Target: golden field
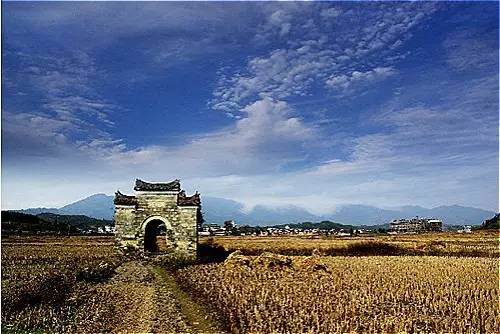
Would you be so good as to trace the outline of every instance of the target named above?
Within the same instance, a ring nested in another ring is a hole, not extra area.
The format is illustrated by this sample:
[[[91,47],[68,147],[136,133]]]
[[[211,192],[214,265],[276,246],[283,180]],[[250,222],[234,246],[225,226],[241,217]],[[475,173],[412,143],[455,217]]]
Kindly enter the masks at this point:
[[[12,238],[2,240],[2,332],[16,332],[22,330],[36,330],[47,332],[103,331],[113,322],[113,305],[108,302],[113,292],[104,288],[98,283],[110,278],[119,262],[112,252],[112,240],[108,238],[90,237],[46,237],[40,238],[32,237]]]
[[[447,232],[409,235],[367,235],[352,237],[297,236],[268,236],[264,237],[258,236],[247,236],[243,237],[231,236],[203,237],[199,239],[202,244],[208,243],[220,246],[229,251],[239,250],[248,255],[257,255],[266,251],[287,255],[311,255],[314,250],[325,255],[352,255],[358,250],[360,255],[427,255],[460,256],[500,257],[499,231],[476,231],[470,234],[463,234]],[[373,245],[375,249],[359,249],[363,245],[368,246]]]
[[[114,237],[85,237],[81,236],[63,237],[43,236],[45,237],[13,237],[2,239],[2,333],[162,333],[188,333],[195,332],[180,309],[178,300],[175,296],[180,294],[173,278],[170,280],[166,270],[156,261],[141,261],[137,259],[116,257],[113,249]],[[212,328],[210,323],[203,322],[191,314],[188,320],[204,329]]]
[[[498,264],[497,259],[406,256],[396,257],[379,256],[367,257],[293,257],[291,263],[280,257],[265,253],[258,257],[238,256],[238,261],[189,267],[179,271],[180,280],[196,293],[202,294],[211,305],[219,310],[229,322],[231,331],[237,333],[415,333],[498,333],[500,329],[498,302]]]
[[[2,332],[156,332],[200,332],[187,319],[175,296],[185,295],[197,300],[219,316],[227,331],[241,333],[500,333],[498,258],[498,232],[476,232],[464,235],[447,233],[397,236],[369,236],[349,238],[303,237],[227,237],[201,238],[200,243],[210,249],[222,249],[227,253],[238,250],[222,263],[194,264],[178,269],[169,267],[169,272],[187,294],[177,289],[174,281],[163,284],[167,276],[155,274],[163,266],[159,262],[139,261],[117,257],[113,251],[113,237],[13,237],[2,240]],[[190,314],[189,319],[203,319],[204,315]]]

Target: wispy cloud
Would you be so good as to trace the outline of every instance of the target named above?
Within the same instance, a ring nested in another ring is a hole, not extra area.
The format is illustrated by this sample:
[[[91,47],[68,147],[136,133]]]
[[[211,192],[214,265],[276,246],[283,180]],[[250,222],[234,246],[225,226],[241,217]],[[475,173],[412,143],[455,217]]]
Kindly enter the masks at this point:
[[[330,88],[340,92],[346,92],[356,85],[362,86],[371,84],[389,77],[394,75],[398,72],[392,67],[377,67],[375,68],[364,72],[360,71],[354,71],[348,74],[334,75],[330,77],[326,80],[326,85]]]
[[[364,7],[362,12],[356,8],[343,12],[335,7],[325,8],[318,14],[315,5],[300,9],[309,10],[315,9],[317,14],[305,15],[293,6],[269,12],[268,22],[264,24],[262,29],[266,32],[265,37],[261,33],[258,38],[270,40],[288,34],[286,46],[273,50],[268,54],[250,59],[244,72],[223,73],[214,92],[214,98],[211,102],[212,108],[226,111],[239,109],[242,105],[261,96],[269,96],[279,99],[308,95],[317,84],[331,86],[351,86],[361,81],[363,75],[367,81],[396,73],[391,65],[405,55],[395,52],[411,35],[412,29],[434,11],[434,5],[404,4],[393,7],[372,4],[373,12]],[[334,33],[324,32],[330,30]]]
[[[5,110],[2,117],[4,126],[3,131],[6,144],[4,148],[4,154],[9,158],[11,154],[64,155],[69,151],[61,146],[71,146],[76,150],[80,145],[84,146],[97,139],[110,141],[112,136],[109,129],[113,126],[110,115],[113,111],[117,110],[117,106],[99,96],[94,87],[97,77],[104,74],[97,70],[92,60],[86,53],[77,52],[67,57],[54,57],[30,55],[18,52],[15,56],[20,58],[22,62],[22,68],[16,71],[8,70],[6,76],[12,76],[14,80],[24,82],[26,87],[39,96],[39,107],[35,110]]]
[[[3,111],[2,115],[3,149],[4,157],[15,160],[17,156],[23,156],[30,155],[41,156],[61,154],[61,148],[68,146],[68,137],[64,134],[72,128],[72,124],[69,121],[53,119],[42,114],[24,113],[14,113]]]
[[[496,65],[498,68],[498,30],[493,28],[490,30],[483,31],[479,30],[474,30],[460,31],[452,33],[444,40],[442,47],[447,56],[446,60],[450,67],[458,71],[468,71],[480,69],[490,69]]]

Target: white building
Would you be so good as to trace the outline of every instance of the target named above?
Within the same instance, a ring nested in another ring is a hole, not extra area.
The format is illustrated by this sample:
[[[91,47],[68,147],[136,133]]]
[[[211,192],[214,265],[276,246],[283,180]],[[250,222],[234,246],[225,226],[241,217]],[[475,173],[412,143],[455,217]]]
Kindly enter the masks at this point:
[[[438,219],[430,218],[420,218],[417,216],[416,218],[406,219],[396,219],[392,221],[390,225],[391,232],[400,233],[417,233],[435,231],[442,231],[442,221]]]

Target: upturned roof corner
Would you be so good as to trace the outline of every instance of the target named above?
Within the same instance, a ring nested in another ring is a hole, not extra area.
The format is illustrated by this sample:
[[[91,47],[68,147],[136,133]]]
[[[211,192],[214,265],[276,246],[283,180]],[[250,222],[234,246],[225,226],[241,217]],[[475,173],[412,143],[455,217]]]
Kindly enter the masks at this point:
[[[117,205],[137,205],[137,200],[135,196],[124,195],[119,190],[115,192],[114,204]]]

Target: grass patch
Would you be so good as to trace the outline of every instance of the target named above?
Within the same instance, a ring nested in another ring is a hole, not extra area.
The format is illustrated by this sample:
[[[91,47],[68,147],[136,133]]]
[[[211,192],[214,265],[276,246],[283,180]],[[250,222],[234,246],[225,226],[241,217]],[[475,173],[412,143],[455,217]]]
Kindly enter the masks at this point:
[[[200,303],[180,287],[175,278],[168,270],[162,267],[157,266],[152,269],[161,279],[161,283],[172,293],[181,309],[185,322],[190,326],[198,333],[221,333],[225,332],[223,323],[217,318],[215,313],[207,308],[201,303]]]

